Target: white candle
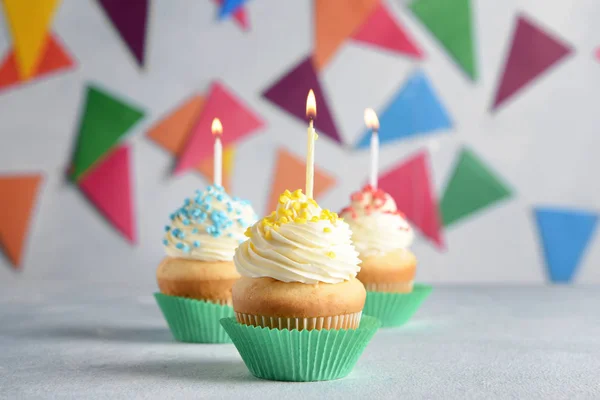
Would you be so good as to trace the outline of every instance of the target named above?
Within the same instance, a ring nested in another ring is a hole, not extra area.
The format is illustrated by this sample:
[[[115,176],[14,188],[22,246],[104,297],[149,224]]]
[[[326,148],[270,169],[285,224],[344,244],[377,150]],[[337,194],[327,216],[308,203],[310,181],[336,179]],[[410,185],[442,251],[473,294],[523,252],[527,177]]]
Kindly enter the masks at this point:
[[[222,135],[223,130],[222,125],[219,119],[215,118],[213,121],[211,129],[214,136],[215,136],[214,151],[213,158],[214,162],[213,169],[213,176],[214,184],[218,186],[222,186],[222,144],[220,136]]]
[[[365,110],[364,117],[365,123],[368,128],[372,130],[370,145],[371,162],[370,175],[370,184],[373,189],[377,189],[378,183],[378,176],[379,142],[378,135],[379,123],[378,118],[376,114],[373,109],[369,108]]]
[[[306,195],[309,199],[313,197],[314,177],[314,142],[317,137],[314,127],[313,119],[316,117],[316,100],[312,88],[309,92],[307,99],[306,113],[309,120],[309,126],[307,134],[307,148],[306,171]]]

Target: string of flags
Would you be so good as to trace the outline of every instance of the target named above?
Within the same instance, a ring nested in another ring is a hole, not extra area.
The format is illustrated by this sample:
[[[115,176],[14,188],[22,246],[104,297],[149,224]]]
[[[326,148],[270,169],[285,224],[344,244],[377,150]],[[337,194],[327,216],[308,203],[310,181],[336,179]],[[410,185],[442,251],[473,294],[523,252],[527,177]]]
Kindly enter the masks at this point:
[[[379,133],[381,146],[391,145],[402,140],[418,140],[427,136],[452,133],[455,123],[432,81],[420,65],[428,56],[412,34],[391,11],[387,2],[379,0],[355,0],[350,8],[346,0],[314,0],[314,41],[311,51],[277,77],[261,92],[264,99],[291,117],[304,121],[304,98],[309,89],[314,90],[319,108],[319,133],[340,146],[345,146],[321,76],[344,45],[357,45],[411,59],[417,66],[379,111],[381,125],[387,128]],[[132,244],[137,241],[132,149],[126,138],[147,115],[141,106],[95,84],[88,84],[68,177],[116,231]],[[514,197],[514,188],[473,149],[463,145],[438,201],[433,184],[428,151],[420,151],[381,173],[380,186],[392,195],[411,223],[439,250],[450,247],[444,237],[444,229],[454,229],[503,205]],[[145,136],[174,157],[172,174],[196,172],[208,179],[213,175],[211,139],[206,133],[214,116],[218,115],[228,129],[223,138],[223,184],[230,190],[238,144],[261,131],[267,123],[235,91],[222,82],[214,81],[204,93],[192,93],[169,110],[148,129]],[[11,45],[0,58],[0,96],[48,77],[69,72],[77,67],[76,58],[52,27],[61,0],[42,0],[33,14],[22,0],[0,0],[12,40]],[[576,51],[571,44],[529,16],[518,14],[515,19],[495,91],[491,99],[490,114],[496,114],[540,85]],[[462,73],[475,85],[480,74],[475,8],[472,0],[414,0],[401,3],[422,29],[448,58],[450,66]],[[561,206],[534,205],[532,229],[538,230],[540,247],[549,281],[570,283],[576,276],[597,225],[598,211]],[[15,269],[23,265],[29,232],[36,225],[34,217],[42,190],[43,173],[22,174],[0,174],[0,246]],[[123,45],[125,51],[140,69],[145,66],[152,1],[96,0],[98,12],[102,13]],[[285,148],[278,148],[268,202],[273,203],[278,193],[290,186],[301,186],[304,161]],[[214,0],[216,22],[232,20],[245,32],[250,32],[249,0]],[[315,197],[321,196],[336,185],[336,176],[315,166]],[[366,131],[352,147],[359,151],[369,147],[369,135]]]

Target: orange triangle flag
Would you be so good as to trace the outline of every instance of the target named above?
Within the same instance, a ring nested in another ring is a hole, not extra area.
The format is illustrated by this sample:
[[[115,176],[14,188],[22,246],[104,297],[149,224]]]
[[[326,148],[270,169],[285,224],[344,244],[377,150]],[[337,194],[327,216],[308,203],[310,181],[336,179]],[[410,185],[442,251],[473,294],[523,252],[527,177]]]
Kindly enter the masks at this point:
[[[279,197],[286,189],[293,191],[297,189],[305,190],[305,177],[306,165],[305,160],[297,157],[283,148],[279,148],[277,156],[277,160],[275,166],[275,174],[272,183],[268,206],[266,212],[267,214],[276,209]],[[315,166],[313,195],[315,199],[334,186],[336,182],[335,178]]]
[[[315,0],[315,49],[313,59],[317,70],[322,70],[331,59],[345,40],[352,36],[357,29],[365,22],[371,13],[379,3],[379,0],[354,0],[350,2],[347,0]]]
[[[47,42],[43,56],[34,72],[32,79],[39,78],[61,70],[64,70],[74,66],[74,61],[64,47],[57,38],[52,35],[47,35]],[[24,81],[19,75],[18,67],[14,50],[11,50],[0,64],[0,91]]]
[[[6,255],[15,268],[21,267],[23,247],[29,230],[30,220],[37,196],[39,187],[43,177],[37,173],[32,175],[10,176],[0,177],[0,244],[3,248]]]

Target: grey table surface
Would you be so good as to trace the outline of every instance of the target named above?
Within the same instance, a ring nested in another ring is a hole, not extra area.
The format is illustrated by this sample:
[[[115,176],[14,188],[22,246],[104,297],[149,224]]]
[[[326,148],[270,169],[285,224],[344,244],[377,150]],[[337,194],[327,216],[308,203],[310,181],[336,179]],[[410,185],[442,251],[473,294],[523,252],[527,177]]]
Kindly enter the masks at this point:
[[[376,399],[600,399],[600,287],[437,287],[413,320],[405,327],[379,331],[350,375],[342,380],[313,383],[288,383],[259,380],[248,372],[233,345],[199,345],[174,342],[152,296],[153,288],[108,284],[32,283],[15,285],[0,284],[0,398],[14,399],[29,398],[99,398],[122,399],[151,398],[290,398],[352,399],[369,397]]]

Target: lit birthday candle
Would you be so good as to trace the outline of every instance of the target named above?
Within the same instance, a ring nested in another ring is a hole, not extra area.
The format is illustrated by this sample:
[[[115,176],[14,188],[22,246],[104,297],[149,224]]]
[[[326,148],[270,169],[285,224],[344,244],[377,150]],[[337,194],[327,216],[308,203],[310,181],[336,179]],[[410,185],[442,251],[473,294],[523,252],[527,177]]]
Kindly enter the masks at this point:
[[[308,94],[306,106],[306,115],[309,120],[309,125],[307,139],[307,148],[306,171],[306,195],[309,199],[313,197],[314,175],[314,143],[317,138],[318,137],[314,128],[314,120],[316,117],[316,102],[313,90],[311,89]]]
[[[213,160],[214,158],[213,176],[214,184],[218,186],[222,186],[222,149],[221,136],[223,132],[223,128],[221,123],[219,119],[215,118],[212,123],[211,129],[212,133],[215,137],[214,149]]]
[[[378,183],[378,170],[379,148],[378,129],[379,131],[379,121],[377,116],[374,110],[370,108],[366,108],[364,114],[364,118],[366,126],[372,131],[370,145],[371,157],[370,180],[370,184],[373,189],[377,189]]]

